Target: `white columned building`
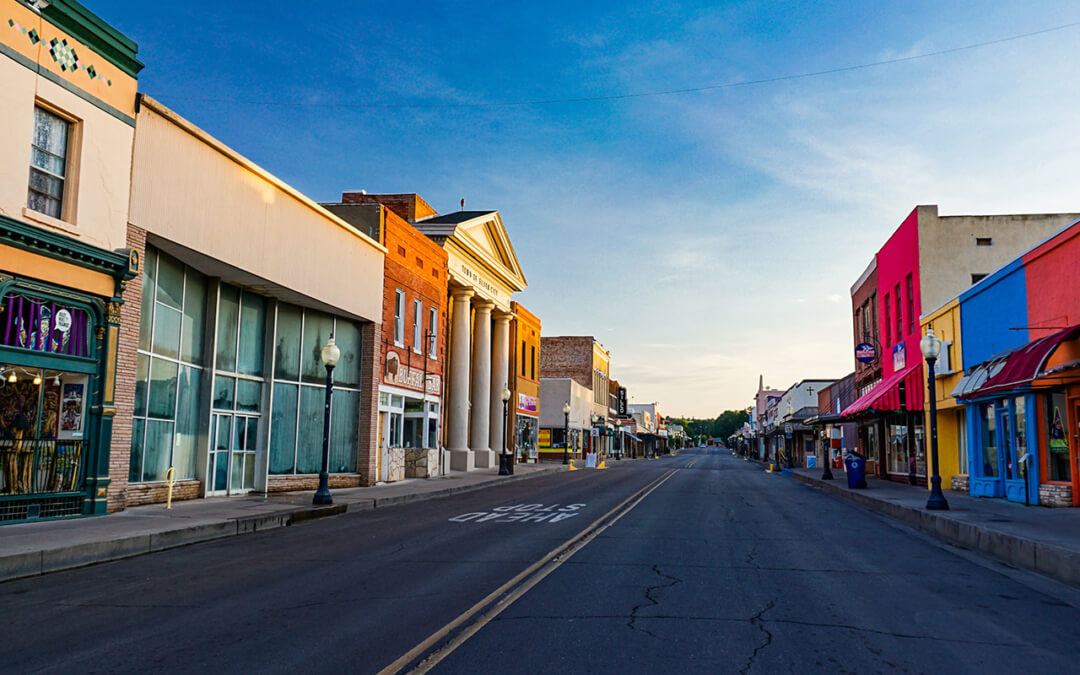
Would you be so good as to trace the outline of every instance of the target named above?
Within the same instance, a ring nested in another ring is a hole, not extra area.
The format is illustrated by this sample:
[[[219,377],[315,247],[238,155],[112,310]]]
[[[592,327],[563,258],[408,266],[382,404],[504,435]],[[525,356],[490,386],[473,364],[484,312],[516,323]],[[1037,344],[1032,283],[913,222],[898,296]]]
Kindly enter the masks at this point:
[[[501,439],[505,437],[501,393],[509,379],[509,322],[513,316],[510,305],[512,295],[525,289],[527,282],[497,211],[462,211],[418,219],[413,224],[417,229],[442,246],[448,253],[450,307],[449,328],[449,372],[445,406],[447,459],[452,470],[465,471],[498,466],[496,454],[502,450]]]

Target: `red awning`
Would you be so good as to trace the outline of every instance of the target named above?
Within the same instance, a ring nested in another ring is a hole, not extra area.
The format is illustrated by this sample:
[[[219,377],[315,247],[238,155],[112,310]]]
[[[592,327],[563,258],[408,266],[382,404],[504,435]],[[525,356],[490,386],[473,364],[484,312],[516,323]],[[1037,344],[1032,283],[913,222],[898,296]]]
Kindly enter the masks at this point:
[[[883,380],[869,392],[858,399],[840,413],[840,417],[850,417],[862,414],[871,414],[884,411],[900,411],[904,409],[911,411],[922,411],[924,396],[923,373],[921,360],[916,362]],[[905,396],[905,406],[901,407],[900,386],[904,382]]]
[[[1039,375],[1049,357],[1059,344],[1080,335],[1080,324],[1057,332],[990,359],[971,368],[954,390],[952,396],[963,399],[983,396],[1012,389],[1029,383]]]

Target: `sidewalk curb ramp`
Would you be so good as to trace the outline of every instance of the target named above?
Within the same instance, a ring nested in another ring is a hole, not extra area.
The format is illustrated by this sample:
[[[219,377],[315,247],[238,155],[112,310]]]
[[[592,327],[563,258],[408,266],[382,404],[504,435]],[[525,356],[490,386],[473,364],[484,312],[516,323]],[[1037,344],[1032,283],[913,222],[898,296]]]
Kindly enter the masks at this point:
[[[837,484],[792,472],[792,478],[860,505],[869,510],[886,516],[947,543],[984,554],[1008,565],[1038,573],[1065,584],[1080,588],[1080,553],[1048,543],[1026,538],[948,516],[949,511],[935,512],[877,499],[860,491],[846,489]]]
[[[0,555],[0,583],[30,577],[157,552],[188,545],[285,527],[311,520],[419,502],[487,488],[564,471],[562,465],[468,485],[462,485],[424,492],[371,498],[326,506],[303,506],[271,513],[224,519],[220,521],[178,527],[161,531],[138,532],[131,535],[40,550]],[[109,518],[105,515],[90,518]]]

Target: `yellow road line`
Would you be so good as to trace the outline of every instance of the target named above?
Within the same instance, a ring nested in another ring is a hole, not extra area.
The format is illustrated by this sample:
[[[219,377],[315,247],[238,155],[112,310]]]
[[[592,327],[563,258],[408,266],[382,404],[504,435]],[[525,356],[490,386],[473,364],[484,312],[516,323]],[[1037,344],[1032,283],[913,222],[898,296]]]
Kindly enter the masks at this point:
[[[671,469],[630,496],[600,517],[576,535],[561,544],[437,631],[380,671],[378,675],[389,675],[401,672],[403,668],[426,652],[485,608],[491,606],[474,623],[457,635],[448,643],[427,657],[411,673],[426,673],[460,646],[489,622],[601,533],[621,518],[680,469]],[[616,513],[610,522],[604,522]],[[533,578],[528,578],[539,570]]]

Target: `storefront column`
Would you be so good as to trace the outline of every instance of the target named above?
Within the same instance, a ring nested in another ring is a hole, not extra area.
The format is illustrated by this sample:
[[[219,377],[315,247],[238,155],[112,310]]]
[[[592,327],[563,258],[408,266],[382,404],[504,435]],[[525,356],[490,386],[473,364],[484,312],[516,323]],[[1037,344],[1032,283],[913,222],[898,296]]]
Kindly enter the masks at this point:
[[[488,468],[494,465],[493,456],[490,443],[490,419],[492,411],[490,406],[491,390],[491,313],[494,306],[489,300],[479,300],[475,306],[476,312],[473,327],[473,349],[471,391],[471,428],[470,447],[473,452],[474,463],[477,468]]]
[[[474,461],[468,445],[470,361],[471,339],[470,314],[470,299],[473,295],[472,289],[453,289],[452,294],[452,320],[450,340],[451,347],[450,360],[450,377],[448,390],[447,415],[447,442],[450,455],[450,465],[452,470],[467,471],[474,469]]]
[[[492,350],[490,405],[491,416],[489,437],[492,451],[496,453],[502,453],[505,444],[508,451],[513,451],[507,439],[503,412],[504,406],[501,396],[503,388],[508,387],[509,335],[509,324],[512,314],[500,312],[494,316],[494,328]],[[517,408],[511,401],[507,406],[507,416]]]

